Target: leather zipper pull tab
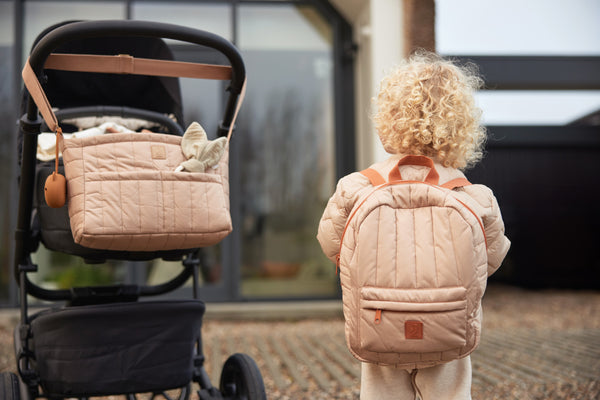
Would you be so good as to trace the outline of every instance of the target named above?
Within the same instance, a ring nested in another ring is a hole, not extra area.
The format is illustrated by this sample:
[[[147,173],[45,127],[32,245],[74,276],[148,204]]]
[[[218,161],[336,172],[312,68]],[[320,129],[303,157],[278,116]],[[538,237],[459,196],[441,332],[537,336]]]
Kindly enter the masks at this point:
[[[375,317],[374,322],[377,326],[378,325],[381,323],[382,314],[382,310],[381,309],[377,309],[375,313]]]

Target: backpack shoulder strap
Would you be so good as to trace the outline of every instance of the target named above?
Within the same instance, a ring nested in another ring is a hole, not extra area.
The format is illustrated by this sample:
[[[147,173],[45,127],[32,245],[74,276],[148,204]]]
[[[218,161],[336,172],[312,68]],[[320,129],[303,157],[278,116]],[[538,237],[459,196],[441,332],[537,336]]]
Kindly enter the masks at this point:
[[[445,184],[439,185],[442,187],[452,190],[458,187],[468,186],[472,184],[465,178],[461,177],[460,178],[456,178],[444,183]]]
[[[361,174],[367,177],[373,186],[378,186],[386,182],[382,175],[374,169],[373,168],[370,168],[360,171]]]

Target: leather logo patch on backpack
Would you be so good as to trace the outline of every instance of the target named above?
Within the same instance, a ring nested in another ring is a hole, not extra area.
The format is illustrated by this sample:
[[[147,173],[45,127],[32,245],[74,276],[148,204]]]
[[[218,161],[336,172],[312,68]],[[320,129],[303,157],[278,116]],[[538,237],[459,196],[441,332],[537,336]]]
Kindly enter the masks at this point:
[[[405,322],[405,338],[408,339],[423,339],[423,323],[419,321],[416,321],[410,320]]]

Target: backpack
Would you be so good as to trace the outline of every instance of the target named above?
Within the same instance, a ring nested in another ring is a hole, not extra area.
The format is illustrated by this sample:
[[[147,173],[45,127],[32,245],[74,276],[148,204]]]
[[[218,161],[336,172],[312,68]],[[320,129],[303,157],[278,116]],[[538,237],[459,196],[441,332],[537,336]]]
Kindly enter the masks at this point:
[[[423,156],[407,156],[399,161],[385,180],[373,167],[360,172],[372,182],[373,188],[364,192],[354,206],[347,221],[341,241],[338,263],[342,293],[346,341],[351,353],[360,361],[409,369],[433,366],[467,356],[476,348],[479,342],[481,323],[481,299],[485,290],[487,275],[487,256],[485,234],[481,220],[457,194],[453,189],[471,184],[463,177],[439,185],[439,176],[431,159]],[[424,181],[401,180],[400,165],[416,165],[430,167],[429,172]]]

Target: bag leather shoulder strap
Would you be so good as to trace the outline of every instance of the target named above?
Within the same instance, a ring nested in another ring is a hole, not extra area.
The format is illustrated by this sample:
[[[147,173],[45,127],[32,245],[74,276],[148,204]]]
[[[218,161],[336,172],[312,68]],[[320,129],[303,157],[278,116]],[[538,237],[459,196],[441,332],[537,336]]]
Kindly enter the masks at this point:
[[[49,55],[43,68],[50,69],[68,71],[146,75],[152,76],[178,77],[223,80],[230,80],[232,75],[230,66],[217,65],[152,59],[138,58],[123,54],[113,56],[80,54],[66,54],[54,53]]]
[[[59,127],[57,118],[56,117],[41,85],[30,64],[28,59],[25,64],[22,74],[24,83],[28,91],[38,108],[49,129],[53,132],[57,132]]]

